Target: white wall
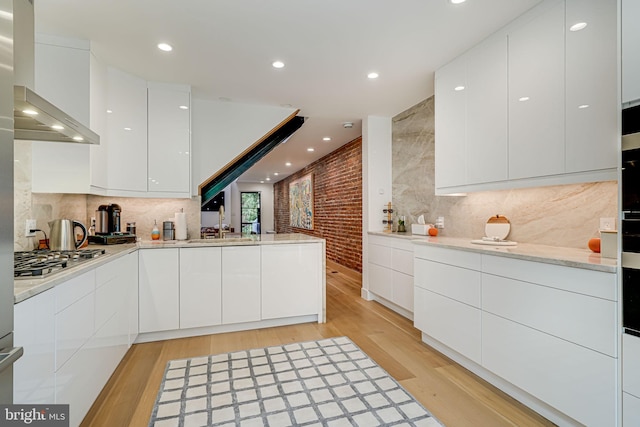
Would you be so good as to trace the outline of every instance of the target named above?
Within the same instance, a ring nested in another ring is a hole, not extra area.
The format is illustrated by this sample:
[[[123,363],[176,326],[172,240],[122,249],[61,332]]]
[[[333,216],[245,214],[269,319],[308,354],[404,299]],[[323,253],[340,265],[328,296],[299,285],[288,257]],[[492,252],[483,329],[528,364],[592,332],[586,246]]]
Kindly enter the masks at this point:
[[[260,139],[295,111],[293,108],[286,108],[228,102],[192,99],[192,161],[193,191],[196,195],[199,185],[218,171],[237,156]]]
[[[363,200],[363,229],[362,266],[363,270],[362,283],[362,297],[369,300],[372,298],[368,291],[369,285],[368,256],[368,231],[379,231],[383,230],[382,217],[382,210],[385,204],[392,200],[392,119],[388,117],[380,117],[370,116],[363,120],[362,130],[363,134],[362,141],[362,154],[363,178],[362,182]]]

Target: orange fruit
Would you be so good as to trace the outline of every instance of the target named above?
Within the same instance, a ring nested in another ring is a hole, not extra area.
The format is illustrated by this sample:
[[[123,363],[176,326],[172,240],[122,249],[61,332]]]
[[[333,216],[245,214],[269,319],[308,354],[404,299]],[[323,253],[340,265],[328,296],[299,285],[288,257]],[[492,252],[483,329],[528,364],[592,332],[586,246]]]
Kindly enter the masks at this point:
[[[436,228],[429,228],[428,233],[431,236],[437,236],[438,234],[438,229]]]
[[[601,239],[599,238],[591,238],[588,243],[588,246],[590,250],[596,253],[600,253],[601,251]]]

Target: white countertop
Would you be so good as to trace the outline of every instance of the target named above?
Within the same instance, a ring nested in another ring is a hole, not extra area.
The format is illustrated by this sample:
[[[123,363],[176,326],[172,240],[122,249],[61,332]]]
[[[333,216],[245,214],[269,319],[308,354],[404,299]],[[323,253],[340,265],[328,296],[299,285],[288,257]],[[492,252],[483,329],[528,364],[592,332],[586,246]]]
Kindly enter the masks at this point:
[[[397,233],[371,232],[367,234],[410,240],[415,244],[424,245],[431,245],[506,257],[586,269],[615,273],[617,268],[617,260],[603,257],[597,253],[593,253],[589,249],[569,248],[523,243],[519,243],[515,246],[498,246],[482,245],[471,243],[472,238],[462,238],[441,236],[433,237],[408,233]]]
[[[47,290],[74,277],[78,276],[92,269],[125,255],[141,249],[198,247],[216,246],[263,245],[326,242],[324,239],[302,234],[290,234],[273,234],[257,235],[239,239],[233,237],[226,239],[196,239],[181,241],[153,241],[149,240],[133,244],[103,245],[91,245],[91,248],[104,248],[107,253],[89,261],[84,262],[77,267],[66,269],[40,279],[14,279],[14,303],[18,303]]]

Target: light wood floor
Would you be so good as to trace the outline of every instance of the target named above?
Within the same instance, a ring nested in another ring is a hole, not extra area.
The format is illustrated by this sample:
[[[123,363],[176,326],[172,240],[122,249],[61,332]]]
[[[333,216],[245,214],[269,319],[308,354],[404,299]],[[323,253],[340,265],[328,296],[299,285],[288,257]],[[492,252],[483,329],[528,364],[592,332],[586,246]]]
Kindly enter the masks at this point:
[[[332,337],[347,336],[405,387],[415,397],[448,427],[465,426],[549,426],[553,424],[421,342],[419,331],[413,327],[412,322],[375,302],[369,302],[360,298],[361,283],[356,276],[348,274],[338,266],[329,264],[327,271],[327,324],[314,323],[140,344],[132,346],[85,418],[81,426],[147,426],[151,412],[166,364],[169,360]]]

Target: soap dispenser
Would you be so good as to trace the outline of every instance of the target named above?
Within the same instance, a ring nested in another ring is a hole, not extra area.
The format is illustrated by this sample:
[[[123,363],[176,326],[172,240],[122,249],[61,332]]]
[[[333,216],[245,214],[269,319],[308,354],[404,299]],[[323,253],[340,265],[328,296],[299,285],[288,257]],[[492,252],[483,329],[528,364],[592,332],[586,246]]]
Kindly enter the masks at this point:
[[[157,221],[155,219],[154,221],[154,225],[152,230],[151,235],[152,240],[159,240],[160,238],[160,233],[159,229],[157,225]]]

